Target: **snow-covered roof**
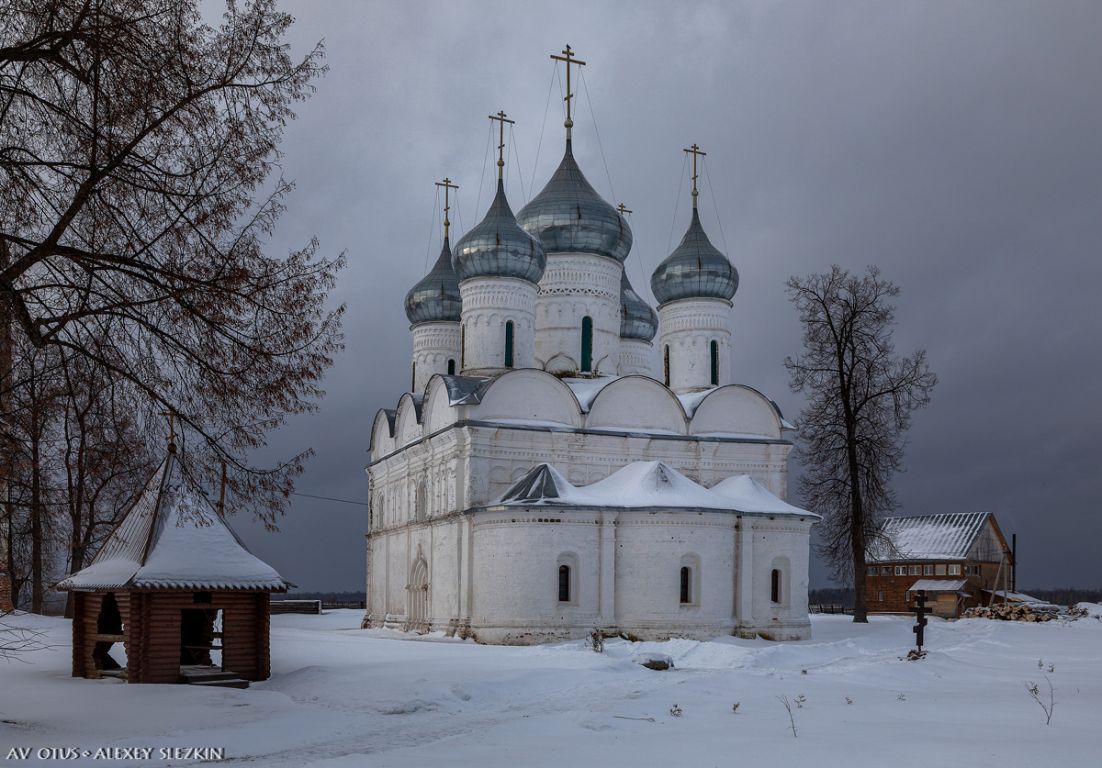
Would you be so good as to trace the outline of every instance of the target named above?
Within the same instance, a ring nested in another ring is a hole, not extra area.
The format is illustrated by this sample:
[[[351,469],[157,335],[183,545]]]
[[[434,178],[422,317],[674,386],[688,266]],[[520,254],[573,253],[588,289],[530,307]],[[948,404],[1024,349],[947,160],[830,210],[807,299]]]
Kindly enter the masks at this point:
[[[885,541],[872,545],[866,558],[868,562],[884,562],[900,560],[928,560],[961,559],[966,557],[973,543],[990,518],[990,512],[956,513],[909,517],[898,517],[888,518],[883,521],[882,533]]]
[[[520,506],[565,506],[619,508],[678,508],[711,509],[750,514],[787,515],[815,518],[820,516],[784,502],[755,480],[747,476],[739,475],[727,479],[712,489],[707,489],[661,461],[642,461],[629,464],[602,480],[580,487],[571,484],[561,472],[549,464],[538,464],[499,498],[493,505]]]
[[[56,588],[60,590],[138,589],[162,588],[204,590],[250,590],[285,591],[290,585],[273,568],[251,554],[185,471],[174,453],[170,452],[148,482],[137,500],[110,536],[89,566],[61,581]]]
[[[962,579],[919,579],[907,590],[911,592],[920,591],[947,592],[955,592],[963,589],[966,584],[966,580]]]

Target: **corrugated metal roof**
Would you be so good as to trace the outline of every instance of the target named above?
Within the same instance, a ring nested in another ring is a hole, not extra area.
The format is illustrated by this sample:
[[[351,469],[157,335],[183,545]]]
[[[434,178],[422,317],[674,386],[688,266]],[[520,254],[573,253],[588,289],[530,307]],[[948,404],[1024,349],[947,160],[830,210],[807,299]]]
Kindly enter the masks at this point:
[[[870,547],[866,560],[871,563],[904,560],[936,560],[965,558],[976,537],[987,523],[990,513],[979,512],[975,513],[956,513],[921,516],[888,518],[884,520],[882,531],[885,540]]]
[[[966,584],[966,580],[962,579],[922,579],[915,582],[909,589],[910,592],[921,591],[948,592],[955,592],[961,590]]]
[[[169,453],[139,497],[89,566],[61,581],[56,588],[60,590],[81,590],[163,588],[206,590],[225,589],[283,591],[290,586],[273,568],[251,554],[183,469],[174,453]]]

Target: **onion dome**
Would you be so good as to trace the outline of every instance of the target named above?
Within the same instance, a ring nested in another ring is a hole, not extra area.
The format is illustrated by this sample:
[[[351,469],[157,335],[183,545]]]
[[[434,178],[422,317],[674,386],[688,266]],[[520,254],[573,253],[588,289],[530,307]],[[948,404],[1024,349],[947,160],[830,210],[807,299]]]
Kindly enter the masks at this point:
[[[625,220],[614,207],[601,198],[585,178],[573,157],[569,140],[564,158],[544,189],[520,211],[517,217],[518,223],[531,235],[538,238],[546,252],[578,252],[598,254],[623,262],[629,253],[633,240],[632,232]]]
[[[537,283],[542,276],[546,263],[546,257],[541,244],[518,225],[505,196],[503,181],[499,178],[496,195],[484,219],[464,235],[457,244],[451,261],[459,281],[477,277],[511,277]]]
[[[658,327],[658,320],[656,312],[635,292],[625,273],[621,279],[621,314],[620,337],[624,339],[635,339],[650,342],[655,337]]]
[[[719,298],[730,300],[736,292],[739,280],[737,271],[724,254],[712,245],[702,227],[697,210],[694,205],[691,223],[680,244],[655,270],[651,279],[652,292],[660,304],[687,298]]]
[[[407,293],[405,299],[405,310],[411,325],[427,322],[459,322],[461,318],[461,297],[458,285],[458,279],[451,263],[452,255],[448,238],[445,237],[441,253],[430,272]]]

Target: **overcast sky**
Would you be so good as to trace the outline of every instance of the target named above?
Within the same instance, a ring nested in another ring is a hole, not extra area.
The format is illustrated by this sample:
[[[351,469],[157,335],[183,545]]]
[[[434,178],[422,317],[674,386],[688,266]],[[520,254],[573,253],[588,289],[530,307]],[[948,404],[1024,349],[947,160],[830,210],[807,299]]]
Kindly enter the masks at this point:
[[[282,172],[298,184],[270,247],[285,253],[316,235],[328,255],[347,250],[349,263],[333,299],[347,304],[346,349],[329,374],[320,413],[295,419],[272,438],[268,457],[289,456],[310,445],[317,453],[299,487],[300,492],[364,502],[369,429],[377,408],[392,407],[408,385],[410,338],[401,300],[440,250],[434,182],[447,174],[460,185],[456,236],[475,224],[488,202],[494,162],[487,158],[488,114],[503,109],[516,121],[508,194],[515,211],[544,184],[563,153],[562,109],[549,55],[569,43],[587,63],[575,123],[575,155],[590,181],[608,201],[627,203],[636,242],[626,265],[635,288],[650,301],[649,276],[688,225],[689,203],[682,148],[696,141],[708,154],[701,201],[703,225],[742,277],[734,303],[734,378],[772,395],[790,419],[798,416],[803,400],[789,391],[783,358],[800,350],[800,327],[782,288],[787,276],[827,270],[833,262],[858,272],[875,263],[899,286],[896,341],[901,353],[923,346],[940,381],[929,407],[914,417],[904,473],[894,481],[905,514],[990,510],[1019,541],[1019,587],[1102,586],[1098,541],[1102,538],[1102,402],[1102,258],[1102,4],[1095,2],[520,3],[291,2],[295,50],[324,39],[331,70],[286,132]],[[363,590],[365,507],[297,497],[278,535],[237,521],[251,548],[304,590]],[[811,586],[827,586],[827,571],[816,564]]]

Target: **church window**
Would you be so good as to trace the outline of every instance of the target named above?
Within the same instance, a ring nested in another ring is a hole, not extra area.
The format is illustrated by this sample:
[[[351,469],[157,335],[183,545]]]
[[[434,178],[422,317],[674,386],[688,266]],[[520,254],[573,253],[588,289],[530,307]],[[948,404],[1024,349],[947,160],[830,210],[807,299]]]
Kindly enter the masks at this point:
[[[781,603],[781,572],[778,568],[771,571],[771,601],[774,603]]]
[[[688,604],[692,602],[691,582],[692,576],[692,572],[689,567],[683,566],[680,570],[680,604]]]
[[[460,327],[460,368],[466,368],[465,359],[465,325]]]
[[[592,318],[588,316],[582,318],[581,333],[581,371],[588,372],[592,370],[593,323]]]
[[[505,358],[504,363],[505,367],[510,368],[514,367],[514,322],[510,320],[506,322],[505,329]]]
[[[718,341],[712,340],[710,343],[710,382],[712,386],[718,386],[719,382],[719,348]]]
[[[416,375],[416,362],[414,361],[411,365],[411,385],[410,390],[411,392],[415,391]]]
[[[427,486],[425,480],[418,484],[416,495],[414,516],[416,520],[424,520],[427,516]]]
[[[455,375],[456,371],[456,363],[455,359],[448,359],[447,364],[447,375]]]
[[[670,352],[669,345],[665,345],[663,355],[664,382],[667,387],[670,386]]]
[[[558,596],[559,602],[570,602],[571,598],[570,591],[570,567],[564,564],[559,566],[558,573]]]

